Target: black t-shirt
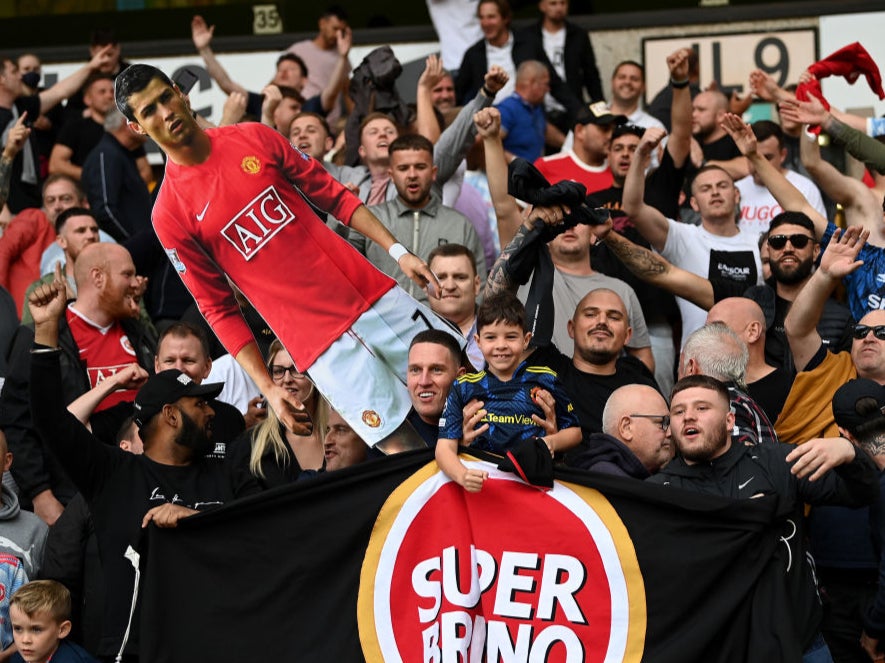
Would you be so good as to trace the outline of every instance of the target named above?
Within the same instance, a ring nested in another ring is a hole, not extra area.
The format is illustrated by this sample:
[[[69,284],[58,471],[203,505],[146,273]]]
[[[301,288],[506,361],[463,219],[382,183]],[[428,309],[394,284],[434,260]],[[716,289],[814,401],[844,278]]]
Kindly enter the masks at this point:
[[[98,143],[104,135],[104,130],[103,126],[90,118],[79,118],[65,124],[58,135],[57,143],[69,147],[72,151],[71,162],[77,166],[81,166],[89,153]]]
[[[728,134],[710,143],[704,144],[700,144],[706,161],[726,161],[737,157],[742,156],[740,151],[731,137]]]
[[[746,384],[748,394],[766,414],[771,422],[776,421],[782,409],[793,382],[793,376],[782,368],[778,368],[755,382]]]
[[[602,413],[606,402],[613,391],[622,386],[633,384],[644,384],[660,390],[654,378],[642,362],[631,356],[620,357],[617,362],[615,374],[609,375],[600,375],[585,373],[574,366],[571,359],[563,354],[552,344],[538,348],[531,356],[531,362],[535,365],[547,366],[553,369],[571,398],[585,437],[592,433],[602,432]]]

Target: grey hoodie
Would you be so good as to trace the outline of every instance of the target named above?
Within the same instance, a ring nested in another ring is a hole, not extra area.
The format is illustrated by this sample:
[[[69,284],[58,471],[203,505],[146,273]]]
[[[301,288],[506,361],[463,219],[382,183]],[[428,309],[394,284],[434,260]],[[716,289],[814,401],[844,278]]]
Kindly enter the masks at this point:
[[[29,579],[35,579],[42,563],[44,546],[48,532],[48,526],[37,516],[29,511],[21,511],[17,495],[5,485],[1,485],[0,490],[0,498],[2,502],[0,506],[0,552],[8,553],[22,559]]]

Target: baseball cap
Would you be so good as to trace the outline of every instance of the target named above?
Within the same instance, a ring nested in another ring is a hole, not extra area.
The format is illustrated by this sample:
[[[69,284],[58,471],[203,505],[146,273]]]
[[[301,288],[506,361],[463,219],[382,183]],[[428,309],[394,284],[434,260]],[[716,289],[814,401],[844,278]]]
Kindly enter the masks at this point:
[[[134,409],[133,420],[140,430],[166,405],[174,403],[183,397],[200,396],[212,398],[217,397],[223,388],[224,382],[197,384],[188,375],[177,369],[168,369],[149,377],[137,394],[133,405]]]
[[[578,112],[576,116],[576,124],[594,124],[603,126],[614,124],[624,124],[628,121],[626,116],[612,114],[604,101],[600,101],[582,107]]]
[[[885,387],[869,379],[858,378],[851,380],[840,387],[834,395],[832,406],[835,422],[841,427],[853,433],[862,425],[876,420],[885,418],[882,408],[885,407]],[[876,403],[876,407],[871,406],[858,408],[858,403],[864,399],[871,399]]]

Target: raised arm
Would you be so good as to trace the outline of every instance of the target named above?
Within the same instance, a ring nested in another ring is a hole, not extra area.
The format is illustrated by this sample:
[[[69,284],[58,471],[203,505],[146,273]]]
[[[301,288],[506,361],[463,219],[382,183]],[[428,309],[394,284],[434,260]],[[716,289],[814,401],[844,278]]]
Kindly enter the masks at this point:
[[[476,130],[473,120],[475,113],[484,108],[491,106],[497,93],[509,80],[507,73],[499,67],[493,65],[486,74],[483,87],[472,100],[465,104],[452,123],[442,132],[434,150],[434,163],[438,168],[437,181],[441,186],[454,174],[459,164],[473,144]]]
[[[644,202],[645,184],[645,172],[650,162],[650,155],[660,142],[663,134],[647,130],[638,145],[625,179],[622,200],[622,209],[629,216],[640,232],[656,250],[662,251],[665,244],[669,230],[669,223],[665,216],[658,210]]]
[[[761,180],[784,210],[804,213],[814,222],[816,238],[821,239],[827,228],[827,220],[810,204],[802,193],[797,189],[763,156],[757,152],[757,141],[750,126],[737,116],[732,114],[727,114],[722,121],[722,126],[732,138],[743,155],[746,156]]]
[[[501,124],[500,112],[494,107],[484,109],[474,114],[474,122],[482,139],[486,164],[486,171],[489,189],[495,211],[501,246],[507,246],[513,238],[522,223],[522,217],[517,202],[508,192],[508,167],[500,132]]]
[[[338,53],[338,59],[326,87],[321,91],[320,99],[323,110],[328,113],[333,109],[336,100],[348,81],[349,61],[349,53],[352,46],[352,30],[345,25],[336,35],[336,46]]]
[[[232,80],[227,72],[218,61],[210,45],[214,32],[215,26],[208,26],[202,16],[197,15],[192,18],[191,28],[193,43],[198,53],[202,58],[210,76],[228,96],[233,92],[239,92],[243,94],[248,94],[247,90]]]
[[[443,78],[445,74],[441,60],[436,54],[430,54],[425,61],[425,67],[417,83],[416,96],[416,132],[434,143],[438,141],[441,131],[432,102],[432,90]]]
[[[138,389],[148,378],[148,372],[138,364],[134,363],[120,369],[113,375],[101,381],[97,385],[67,405],[67,409],[72,414],[89,429],[89,420],[96,407],[109,395],[116,391],[123,389]]]
[[[749,74],[749,86],[752,93],[762,100],[777,103],[788,100],[794,100],[796,96],[792,93],[787,91],[779,86],[770,75],[757,68]]]
[[[881,225],[881,206],[869,188],[860,181],[843,174],[831,164],[821,158],[820,149],[816,136],[804,131],[800,137],[800,152],[803,165],[825,194],[844,207],[847,224],[862,226],[877,234]]]
[[[666,148],[677,168],[683,167],[689,155],[691,146],[691,117],[692,113],[690,88],[687,86],[679,88],[673,88],[672,92],[671,115],[671,132]],[[667,58],[671,81],[689,81],[689,56],[692,50],[688,48],[683,48],[676,51]]]
[[[91,74],[97,71],[110,61],[110,54],[114,47],[110,43],[97,51],[86,65],[55,84],[51,87],[39,93],[40,105],[40,113],[44,114],[60,103],[74,94],[84,85]]]
[[[802,371],[821,346],[821,338],[816,328],[822,314],[825,302],[840,281],[863,264],[857,257],[870,232],[855,226],[847,229],[844,233],[839,229],[835,230],[827,248],[821,256],[820,265],[797,295],[785,320],[785,330],[797,370]]]
[[[31,130],[27,125],[27,112],[23,112],[9,133],[7,141],[0,156],[0,209],[2,209],[8,200],[11,182],[11,176],[14,159],[21,150],[28,139]]]
[[[644,281],[685,299],[708,311],[714,304],[714,292],[710,281],[673,265],[663,257],[613,231],[610,220],[607,224],[594,227],[594,233],[598,239],[602,240],[621,262],[636,276]]]

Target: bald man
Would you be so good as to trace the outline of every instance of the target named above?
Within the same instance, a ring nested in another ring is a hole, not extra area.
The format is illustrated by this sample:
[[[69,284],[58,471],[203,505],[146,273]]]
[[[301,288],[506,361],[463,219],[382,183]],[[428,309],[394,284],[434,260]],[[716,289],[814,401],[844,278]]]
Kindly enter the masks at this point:
[[[136,362],[152,374],[156,347],[154,336],[138,320],[138,282],[131,256],[123,246],[107,243],[94,243],[85,247],[76,260],[74,276],[77,286],[77,298],[67,306],[60,322],[59,345],[62,355],[62,388],[65,402],[69,403],[124,367]],[[29,402],[30,351],[35,333],[31,327],[21,326],[14,340],[10,372],[0,396],[0,426],[6,433],[10,450],[17,457],[12,473],[21,490],[23,505],[33,504],[33,511],[51,525],[75,493],[74,487],[54,456],[45,453],[33,430]],[[113,445],[122,421],[130,414],[135,390],[121,390],[108,395],[96,408],[90,422],[96,436]]]
[[[672,459],[673,453],[669,427],[669,412],[667,403],[657,390],[645,385],[634,384],[621,387],[612,392],[605,405],[602,417],[603,432],[589,436],[580,451],[568,459],[568,464],[578,468],[643,480],[656,473]]]
[[[781,411],[792,384],[792,376],[790,372],[766,362],[765,354],[766,332],[765,316],[760,306],[754,301],[745,297],[729,297],[715,304],[708,313],[706,323],[721,322],[733,331],[747,346],[749,358],[745,374],[745,380],[748,394],[762,409],[772,422],[776,420]]]
[[[514,93],[497,105],[501,115],[501,131],[505,151],[510,155],[523,158],[531,162],[543,156],[547,126],[544,108],[544,98],[549,90],[550,76],[546,66],[539,61],[528,60],[521,63],[517,71]]]

